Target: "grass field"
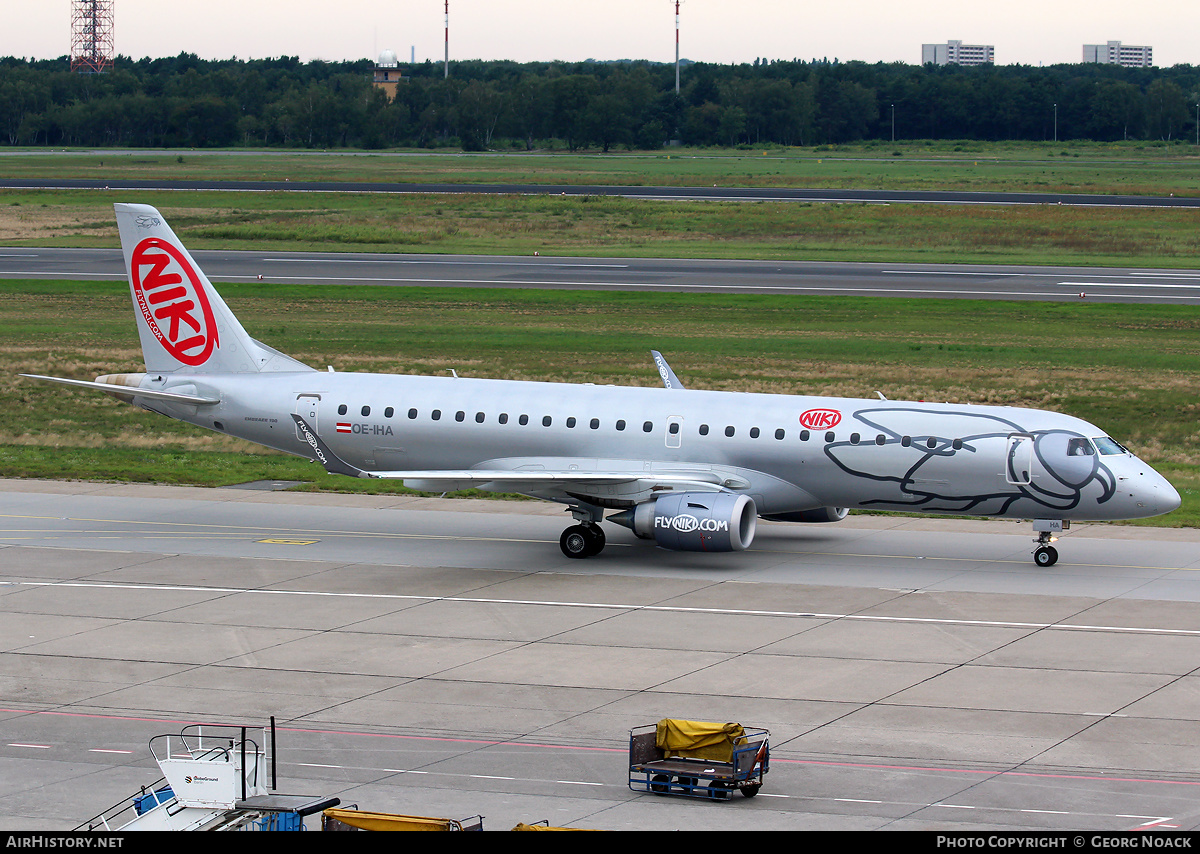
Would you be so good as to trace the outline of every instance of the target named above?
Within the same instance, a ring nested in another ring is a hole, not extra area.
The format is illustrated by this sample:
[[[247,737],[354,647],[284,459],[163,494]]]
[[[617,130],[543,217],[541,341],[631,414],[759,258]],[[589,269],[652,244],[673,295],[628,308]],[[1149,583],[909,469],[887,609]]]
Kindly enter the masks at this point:
[[[1195,210],[1164,208],[814,204],[783,202],[666,202],[590,196],[578,197],[491,195],[382,195],[283,193],[149,193],[90,191],[34,192],[0,191],[0,245],[116,247],[118,243],[111,205],[115,201],[154,203],[193,249],[207,248],[531,255],[817,260],[1101,266],[1196,267],[1200,259],[1200,231]]]
[[[1094,143],[1002,143],[902,141],[834,146],[729,150],[679,149],[631,153],[518,152],[469,154],[441,151],[350,152],[234,151],[47,153],[35,150],[0,158],[0,176],[19,178],[39,177],[290,180],[483,183],[609,184],[614,185],[796,187],[888,189],[941,189],[1170,195],[1200,195],[1200,153],[1193,145],[1150,142]]]

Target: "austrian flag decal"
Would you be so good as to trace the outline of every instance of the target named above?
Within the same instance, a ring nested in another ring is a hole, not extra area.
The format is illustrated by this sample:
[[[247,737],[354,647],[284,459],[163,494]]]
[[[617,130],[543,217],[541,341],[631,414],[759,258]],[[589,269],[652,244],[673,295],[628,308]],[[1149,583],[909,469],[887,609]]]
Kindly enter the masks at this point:
[[[147,238],[136,245],[131,258],[132,284],[137,307],[152,333],[168,353],[183,364],[196,367],[205,363],[219,344],[215,318],[200,278],[183,253],[175,246],[159,238]]]

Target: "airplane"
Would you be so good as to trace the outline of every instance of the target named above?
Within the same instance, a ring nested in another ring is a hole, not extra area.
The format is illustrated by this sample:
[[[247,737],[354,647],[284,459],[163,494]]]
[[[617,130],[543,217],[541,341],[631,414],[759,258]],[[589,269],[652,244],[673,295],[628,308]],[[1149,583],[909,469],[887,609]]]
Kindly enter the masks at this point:
[[[575,520],[559,537],[562,554],[575,560],[599,555],[605,545],[604,520],[625,527],[665,549],[700,552],[742,552],[753,543],[758,519],[803,523],[839,522],[851,509],[1029,519],[1036,535],[1033,562],[1047,568],[1058,560],[1054,536],[1078,520],[1124,520],[1166,514],[1181,505],[1178,493],[1163,477],[1100,429],[1067,414],[1014,407],[858,399],[686,389],[660,352],[651,351],[664,387],[657,388],[318,371],[250,337],[155,207],[116,203],[115,210],[146,371],[101,376],[92,381],[24,374],[32,379],[97,390],[152,412],[316,461],[333,474],[398,480],[418,491],[446,492],[467,488],[514,493],[565,504]]]

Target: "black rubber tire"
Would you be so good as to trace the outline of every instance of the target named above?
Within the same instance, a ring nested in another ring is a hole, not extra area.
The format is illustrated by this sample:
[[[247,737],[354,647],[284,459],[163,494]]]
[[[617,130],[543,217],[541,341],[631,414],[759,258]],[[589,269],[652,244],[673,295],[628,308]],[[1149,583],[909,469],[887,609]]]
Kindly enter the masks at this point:
[[[594,539],[586,527],[581,525],[575,525],[565,529],[560,537],[560,548],[566,557],[574,559],[582,559],[591,556]]]
[[[593,556],[598,554],[604,549],[606,542],[606,537],[602,528],[598,525],[592,525],[584,526],[589,533],[591,538],[591,546],[589,552],[589,556]]]
[[[1051,546],[1042,546],[1034,551],[1034,562],[1040,567],[1049,567],[1054,565],[1058,559],[1058,554],[1056,549]]]

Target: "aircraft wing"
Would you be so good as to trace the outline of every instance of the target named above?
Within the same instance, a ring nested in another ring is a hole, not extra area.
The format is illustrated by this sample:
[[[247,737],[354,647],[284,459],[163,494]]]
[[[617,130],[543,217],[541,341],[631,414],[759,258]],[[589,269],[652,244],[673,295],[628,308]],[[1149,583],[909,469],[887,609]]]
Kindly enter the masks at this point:
[[[399,479],[404,481],[406,486],[424,491],[452,491],[486,485],[491,489],[523,493],[551,491],[566,494],[589,491],[589,487],[621,487],[620,492],[625,496],[683,489],[701,492],[721,492],[731,488],[746,486],[742,481],[733,482],[728,476],[712,471],[649,472],[645,471],[591,471],[571,469],[487,469],[366,471],[343,460],[330,449],[301,416],[293,413],[292,417],[319,462],[331,473],[363,478]]]

